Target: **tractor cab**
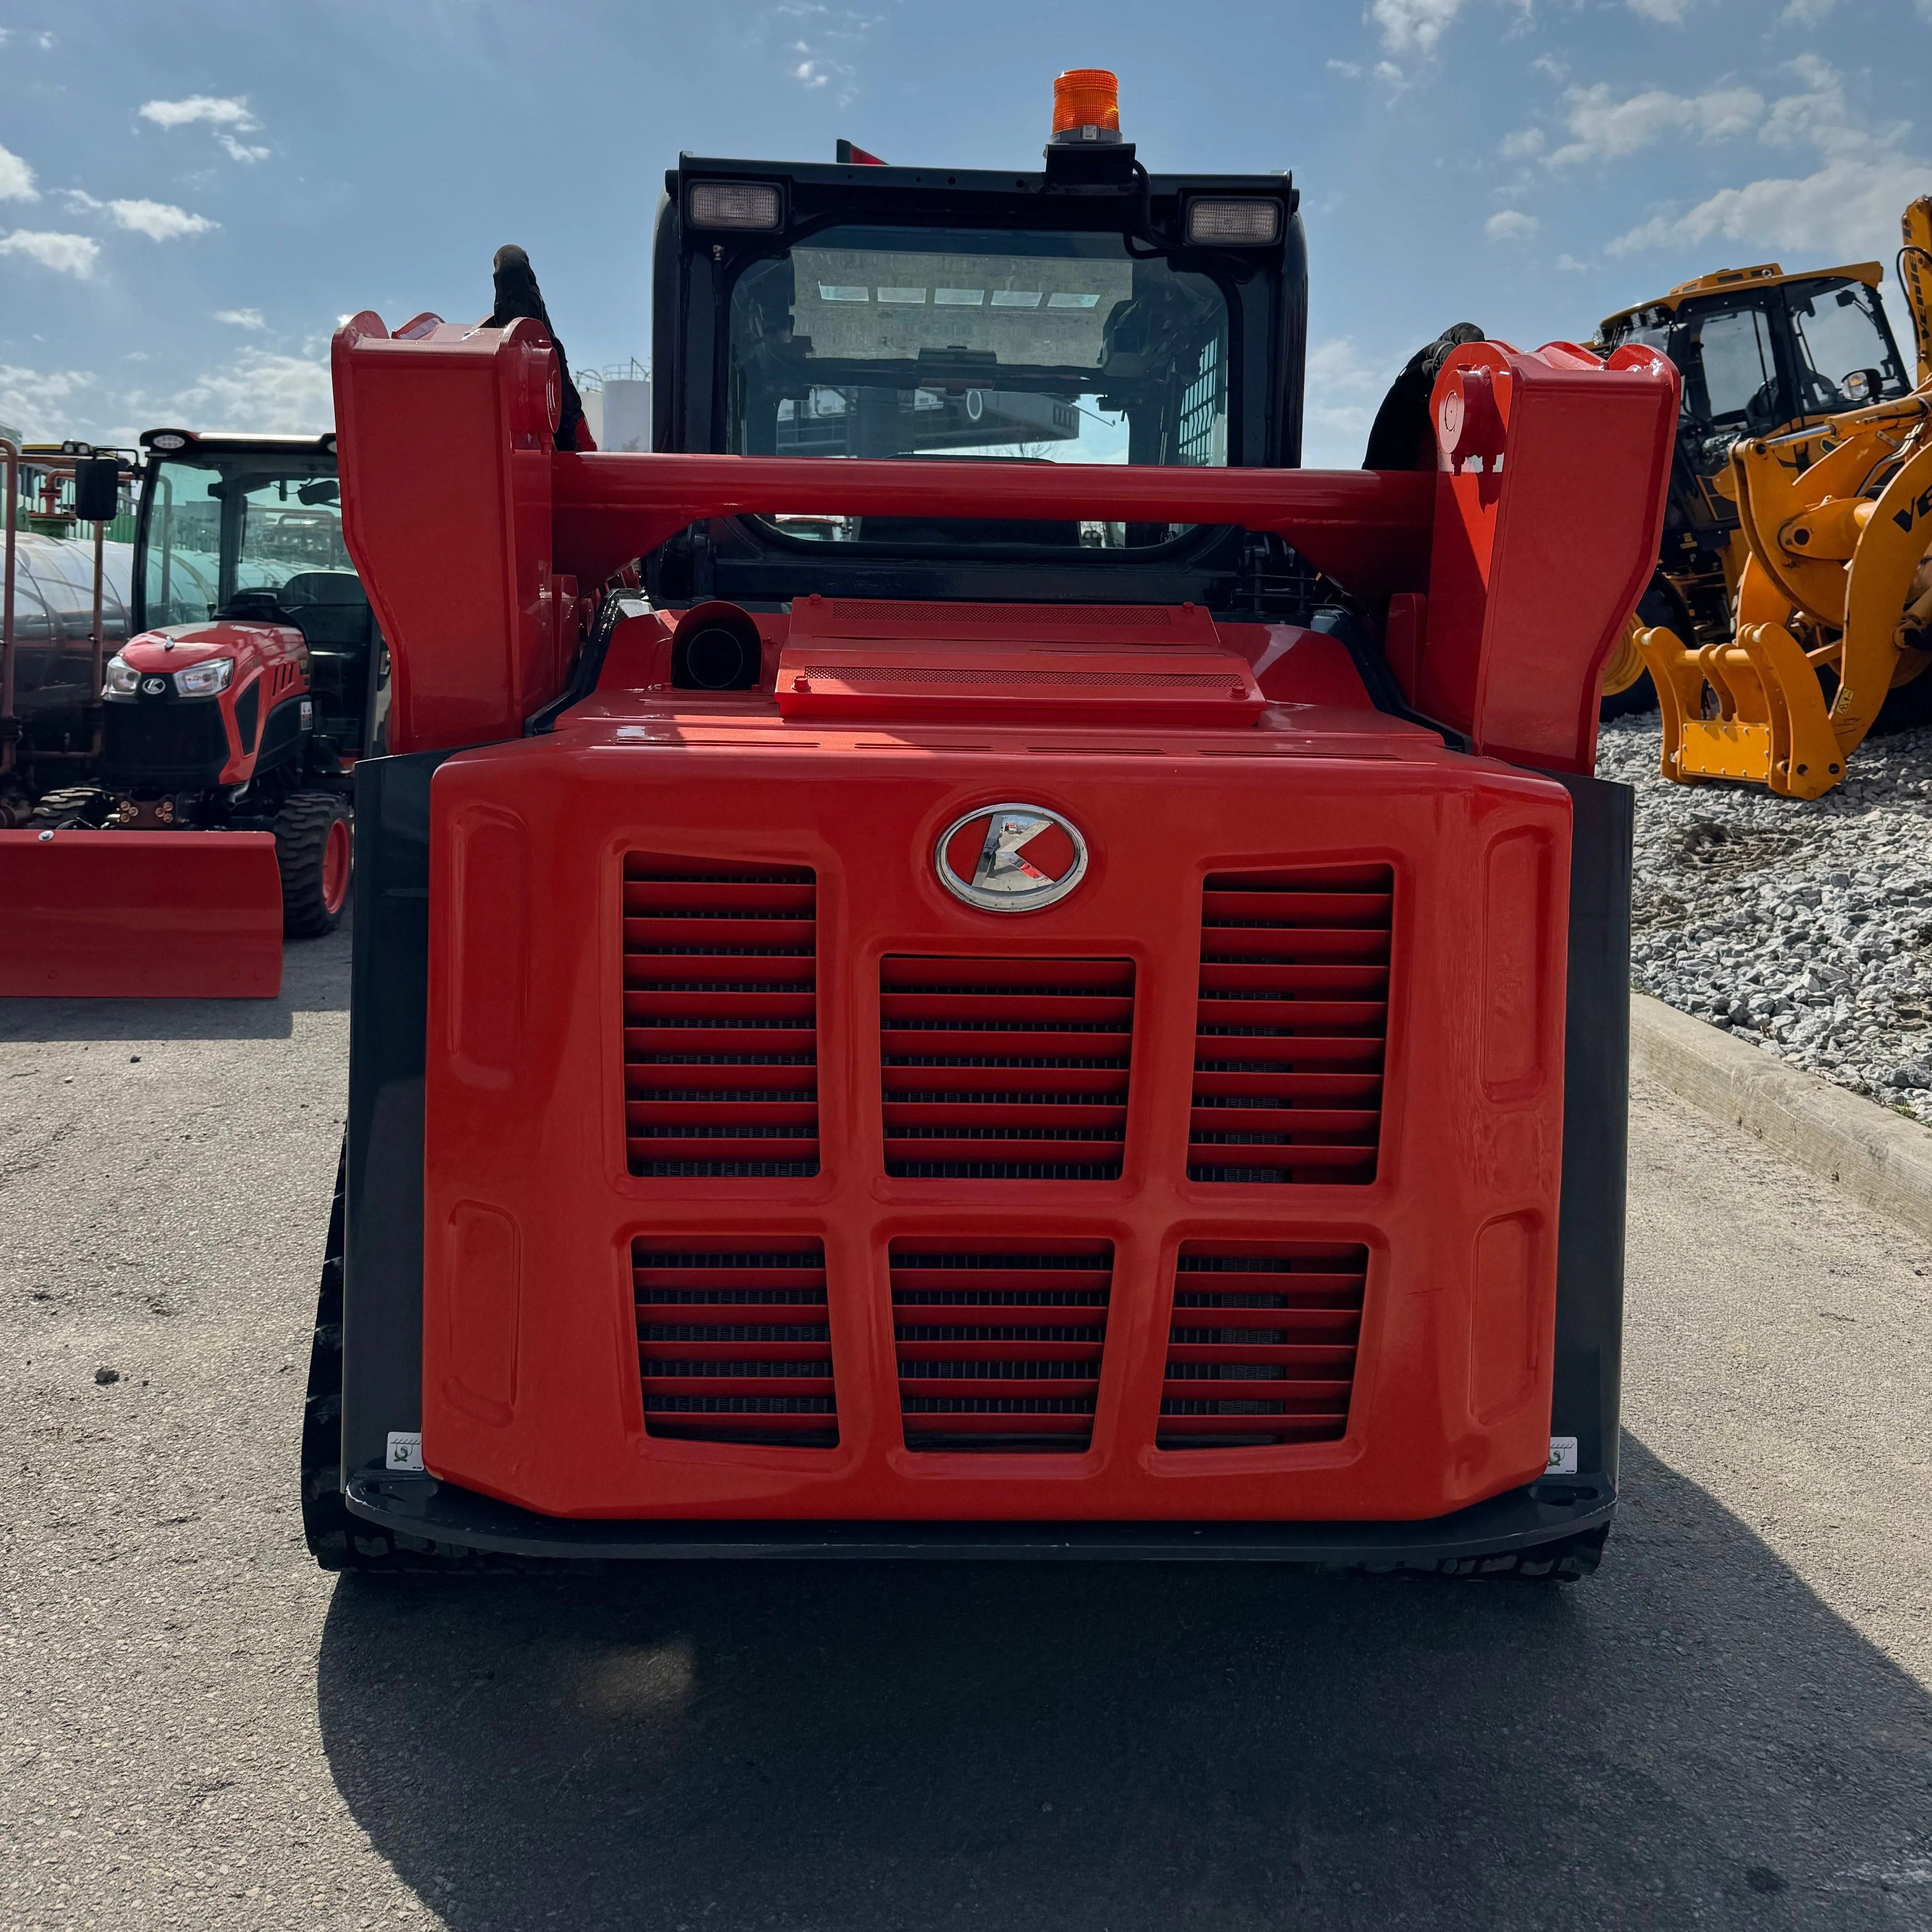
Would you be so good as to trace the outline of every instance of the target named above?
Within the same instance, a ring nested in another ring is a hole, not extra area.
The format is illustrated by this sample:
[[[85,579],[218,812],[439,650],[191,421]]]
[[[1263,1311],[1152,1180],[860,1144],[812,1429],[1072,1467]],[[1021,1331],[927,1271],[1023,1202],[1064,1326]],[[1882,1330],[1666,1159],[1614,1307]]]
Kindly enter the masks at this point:
[[[1598,346],[1606,350],[1633,344],[1655,348],[1676,363],[1683,377],[1680,419],[1664,548],[1664,565],[1683,595],[1699,634],[1729,635],[1730,604],[1744,558],[1730,473],[1730,451],[1740,437],[1761,438],[1815,423],[1821,428],[1818,445],[1801,446],[1800,466],[1822,451],[1832,420],[1844,412],[1906,395],[1912,384],[1877,293],[1883,266],[1876,262],[1790,274],[1775,262],[1709,274],[1679,284],[1664,297],[1612,315],[1600,323]]]
[[[382,707],[381,650],[370,606],[344,543],[333,436],[207,436],[168,428],[146,432],[140,440],[148,455],[136,530],[133,603],[135,629],[173,633],[190,626],[195,644],[236,663],[229,676],[238,678],[261,626],[284,632],[286,646],[306,658],[309,728],[324,754],[350,760],[373,748],[368,740]],[[176,650],[190,640],[176,634]]]
[[[1230,468],[1292,467],[1300,461],[1307,272],[1297,193],[1288,174],[1150,176],[1103,117],[1086,139],[1078,125],[1059,130],[1039,172],[950,171],[874,164],[803,164],[684,158],[667,175],[656,236],[654,446],[658,450],[748,456]],[[805,594],[1187,603],[1228,614],[1302,617],[1312,578],[1279,540],[1168,520],[778,514],[704,523],[647,560],[647,585],[658,604],[717,596],[764,610]]]

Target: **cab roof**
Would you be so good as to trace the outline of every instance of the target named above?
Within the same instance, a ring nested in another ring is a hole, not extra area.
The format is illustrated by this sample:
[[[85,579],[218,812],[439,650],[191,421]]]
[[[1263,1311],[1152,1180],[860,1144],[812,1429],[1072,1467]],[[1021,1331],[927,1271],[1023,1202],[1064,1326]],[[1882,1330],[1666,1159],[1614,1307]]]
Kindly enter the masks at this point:
[[[333,431],[314,436],[272,434],[226,430],[196,431],[165,425],[142,431],[138,440],[142,447],[151,453],[220,455],[312,455],[334,460],[337,440]],[[157,443],[161,438],[178,438],[182,440]]]
[[[1747,288],[1765,288],[1800,282],[1858,282],[1876,288],[1884,278],[1883,264],[1875,261],[1787,273],[1776,262],[1713,272],[1676,284],[1664,296],[1632,304],[1606,316],[1598,326],[1604,334],[1643,310],[1654,310],[1673,311],[1685,300]]]

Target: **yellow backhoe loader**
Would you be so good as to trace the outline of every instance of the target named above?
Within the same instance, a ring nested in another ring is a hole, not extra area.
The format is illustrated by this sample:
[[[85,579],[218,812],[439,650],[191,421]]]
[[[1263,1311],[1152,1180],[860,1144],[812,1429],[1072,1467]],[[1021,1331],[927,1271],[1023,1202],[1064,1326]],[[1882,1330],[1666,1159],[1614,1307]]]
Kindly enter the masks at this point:
[[[1606,710],[1637,707],[1628,698],[1646,671],[1663,712],[1662,772],[1684,783],[1719,778],[1761,783],[1781,796],[1815,798],[1841,781],[1848,758],[1886,708],[1892,724],[1932,717],[1932,196],[1907,208],[1898,274],[1916,334],[1916,380],[1906,369],[1878,298],[1879,262],[1787,275],[1775,263],[1702,277],[1656,302],[1606,318],[1599,332],[1604,348],[1643,341],[1668,353],[1684,376],[1683,412],[1660,568],[1605,679]]]

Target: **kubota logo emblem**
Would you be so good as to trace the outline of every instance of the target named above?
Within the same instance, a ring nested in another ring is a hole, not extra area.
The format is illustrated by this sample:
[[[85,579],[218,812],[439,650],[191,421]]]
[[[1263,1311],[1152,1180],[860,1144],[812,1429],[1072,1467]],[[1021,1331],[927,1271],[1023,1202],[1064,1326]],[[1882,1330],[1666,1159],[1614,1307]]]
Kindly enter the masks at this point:
[[[148,695],[160,695],[166,691],[166,681],[163,677],[150,676],[142,681],[142,689]]]
[[[934,856],[939,880],[953,896],[980,910],[1016,914],[1041,909],[1063,900],[1080,884],[1088,867],[1088,848],[1083,836],[1067,819],[1045,808],[1028,804],[1005,803],[978,808],[957,820],[940,836]]]

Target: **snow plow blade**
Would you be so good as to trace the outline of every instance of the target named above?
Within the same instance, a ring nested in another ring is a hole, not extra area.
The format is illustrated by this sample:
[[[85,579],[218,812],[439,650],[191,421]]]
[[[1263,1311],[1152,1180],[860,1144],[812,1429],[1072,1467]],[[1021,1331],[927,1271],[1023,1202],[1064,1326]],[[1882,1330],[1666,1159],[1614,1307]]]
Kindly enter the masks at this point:
[[[0,995],[99,998],[274,998],[280,986],[283,908],[274,837],[269,832],[0,831]]]

